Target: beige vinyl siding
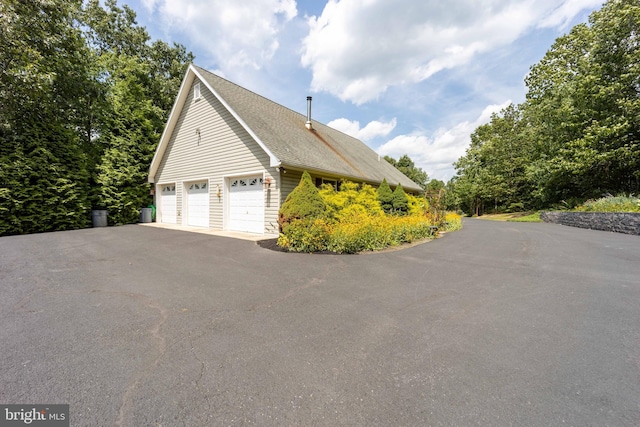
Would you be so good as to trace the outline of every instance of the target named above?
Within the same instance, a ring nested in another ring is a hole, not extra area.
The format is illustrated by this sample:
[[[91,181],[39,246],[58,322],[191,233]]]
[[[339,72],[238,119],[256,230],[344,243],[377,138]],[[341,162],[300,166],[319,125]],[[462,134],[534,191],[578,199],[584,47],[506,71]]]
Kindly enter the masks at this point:
[[[287,170],[287,172],[283,174],[283,173],[280,174],[282,183],[281,190],[281,205],[286,199],[286,198],[300,182],[302,176],[302,172],[293,170]]]
[[[209,90],[195,78],[155,177],[155,182],[176,182],[176,191],[178,222],[183,224],[184,182],[209,179],[210,197],[210,228],[223,230],[225,176],[262,172],[277,183],[265,192],[265,232],[272,233],[277,232],[277,214],[279,207],[279,184],[277,178],[279,174],[270,165],[269,157],[242,126]],[[193,100],[194,85],[200,83],[201,99]],[[216,196],[219,188],[220,197]],[[197,128],[200,132],[198,139]]]

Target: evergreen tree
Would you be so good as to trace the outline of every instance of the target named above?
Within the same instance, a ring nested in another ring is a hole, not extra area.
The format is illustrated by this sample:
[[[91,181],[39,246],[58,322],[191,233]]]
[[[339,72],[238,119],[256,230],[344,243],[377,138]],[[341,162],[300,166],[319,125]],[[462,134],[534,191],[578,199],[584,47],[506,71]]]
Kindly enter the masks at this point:
[[[99,129],[95,144],[102,149],[96,167],[96,203],[109,209],[109,221],[113,223],[129,223],[138,221],[140,208],[145,207],[151,202],[147,174],[153,155],[188,63],[193,60],[193,55],[180,45],[176,44],[172,47],[161,41],[149,44],[150,37],[145,28],[137,25],[135,12],[127,6],[119,8],[115,0],[107,0],[103,9],[98,0],[90,0],[86,5],[82,18],[86,26],[86,37],[91,43],[106,89],[104,96],[106,106],[102,111],[96,125]]]
[[[54,3],[32,0],[4,0],[0,5],[0,64],[3,71],[0,75],[0,189],[0,234],[11,234],[49,231],[84,227],[89,223],[88,180],[86,157],[80,145],[78,125],[84,111],[78,100],[89,78],[86,46],[74,20],[80,5],[79,1],[62,1]]]
[[[299,183],[287,197],[285,201],[282,205],[279,212],[279,223],[281,228],[294,220],[303,219],[311,219],[319,217],[323,215],[325,211],[325,205],[323,200],[313,182],[308,172],[304,171]]]
[[[381,207],[385,213],[389,214],[393,212],[393,193],[385,178],[380,185],[376,191],[379,202]]]
[[[392,197],[393,212],[400,214],[406,214],[408,210],[408,199],[406,194],[403,189],[401,184],[399,183],[393,192]]]

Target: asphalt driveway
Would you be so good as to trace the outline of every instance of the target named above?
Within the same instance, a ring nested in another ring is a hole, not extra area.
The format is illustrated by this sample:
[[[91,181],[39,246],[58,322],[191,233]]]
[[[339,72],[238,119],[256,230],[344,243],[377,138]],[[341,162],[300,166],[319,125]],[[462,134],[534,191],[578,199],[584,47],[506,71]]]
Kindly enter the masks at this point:
[[[461,231],[413,248],[376,254],[339,256],[277,253],[260,247],[253,242],[142,226],[127,226],[0,238],[0,403],[70,403],[71,425],[174,426],[237,425],[413,425],[640,426],[640,237],[545,224],[499,223],[469,220]]]

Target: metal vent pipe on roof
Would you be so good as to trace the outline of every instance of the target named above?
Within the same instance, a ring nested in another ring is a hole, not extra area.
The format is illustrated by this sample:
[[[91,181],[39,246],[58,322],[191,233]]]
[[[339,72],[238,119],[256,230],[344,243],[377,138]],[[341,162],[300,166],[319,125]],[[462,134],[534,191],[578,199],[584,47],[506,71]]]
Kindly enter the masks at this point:
[[[307,96],[307,120],[305,125],[307,129],[311,130],[312,129],[311,114],[311,108],[312,98],[311,96]]]

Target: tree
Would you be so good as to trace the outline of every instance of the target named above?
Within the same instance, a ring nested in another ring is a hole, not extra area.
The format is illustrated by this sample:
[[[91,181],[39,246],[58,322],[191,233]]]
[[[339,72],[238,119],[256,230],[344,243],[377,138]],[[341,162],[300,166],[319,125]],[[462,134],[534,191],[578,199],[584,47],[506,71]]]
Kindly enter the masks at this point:
[[[392,213],[393,209],[393,193],[385,178],[376,190],[378,199],[383,210],[386,214]]]
[[[0,6],[0,81],[0,163],[0,234],[27,233],[85,227],[88,223],[88,178],[86,156],[82,149],[78,127],[83,118],[82,93],[90,79],[87,50],[75,21],[81,2],[68,0],[53,3],[35,0],[4,0]]]
[[[98,130],[95,142],[101,149],[95,177],[96,185],[95,203],[108,208],[110,223],[128,223],[137,221],[140,208],[147,206],[151,201],[147,179],[148,168],[186,68],[194,58],[183,46],[175,44],[172,48],[160,40],[149,44],[150,37],[145,28],[137,25],[135,12],[126,5],[121,9],[114,0],[107,1],[104,9],[97,0],[92,0],[87,3],[82,16],[86,37],[90,43],[95,60],[99,65],[101,79],[107,87],[104,93],[105,105],[96,124]]]
[[[571,205],[602,194],[619,192],[634,193],[640,191],[640,60],[640,42],[640,4],[634,0],[608,0],[601,9],[591,14],[588,25],[576,25],[568,34],[557,39],[539,63],[534,65],[526,79],[527,97],[523,104],[509,107],[491,118],[490,123],[478,127],[471,137],[472,142],[465,155],[456,162],[458,177],[455,181],[456,190],[468,212],[481,212],[485,204],[499,210],[515,207],[540,208],[565,201]]]
[[[640,72],[638,34],[640,30],[640,4],[631,0],[610,0],[590,16],[588,25],[578,25],[568,34],[558,39],[539,64],[534,66],[527,80],[528,91],[526,108],[535,130],[535,134],[549,159],[542,169],[545,180],[545,195],[551,201],[569,198],[586,198],[599,195],[604,192],[634,192],[640,189],[640,143],[639,120],[640,104],[638,76]]]
[[[314,219],[323,215],[325,211],[325,204],[313,182],[308,172],[304,171],[299,183],[286,198],[279,211],[279,223],[281,230],[290,223],[296,220],[309,219]]]
[[[399,183],[393,192],[392,198],[393,212],[400,214],[405,214],[408,210],[408,199],[406,194],[403,189],[402,185]]]
[[[415,166],[415,164],[408,155],[404,154],[397,161],[389,156],[384,156],[384,159],[395,167],[414,182],[424,189],[427,184],[429,179],[427,173],[420,168]]]
[[[101,204],[109,207],[116,222],[136,222],[138,209],[150,202],[146,172],[187,65],[194,57],[181,45],[170,46],[161,41],[151,42],[146,30],[135,23],[135,13],[128,7],[118,8],[115,0],[108,0],[103,8],[98,0],[62,0],[55,2],[40,0],[7,0],[0,3],[0,140],[0,234],[24,233],[85,227],[89,224],[89,211],[92,205]]]

